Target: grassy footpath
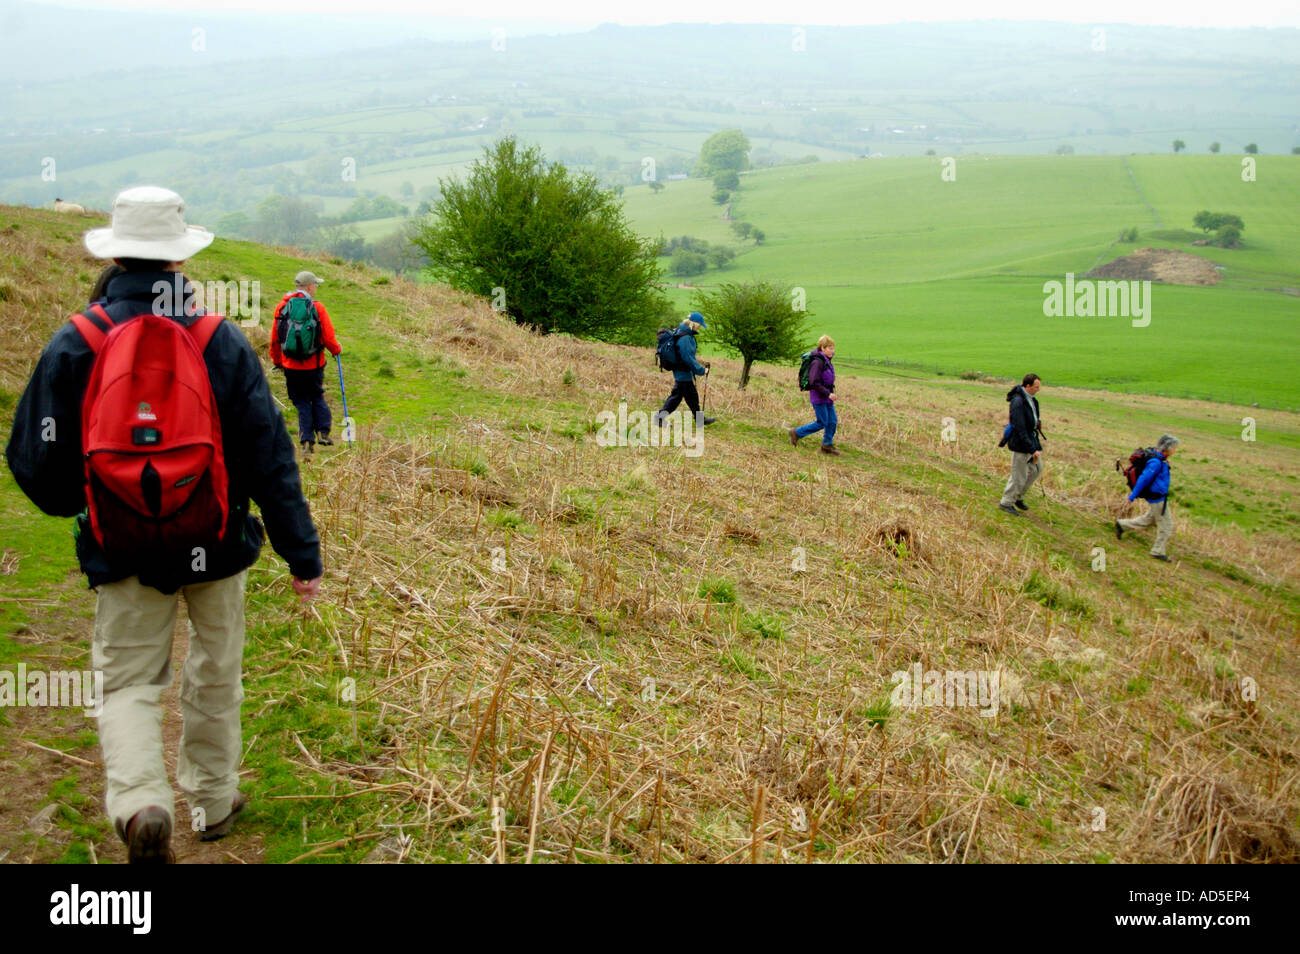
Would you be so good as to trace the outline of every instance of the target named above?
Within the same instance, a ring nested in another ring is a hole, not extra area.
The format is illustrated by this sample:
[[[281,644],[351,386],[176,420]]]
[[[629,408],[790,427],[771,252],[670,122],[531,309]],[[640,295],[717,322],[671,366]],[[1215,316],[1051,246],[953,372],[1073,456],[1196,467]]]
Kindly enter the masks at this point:
[[[304,265],[319,271],[344,344],[349,397],[363,440],[313,460],[303,478],[326,547],[327,599],[304,610],[291,596],[282,564],[268,550],[250,574],[243,771],[255,806],[240,830],[259,839],[266,860],[755,860],[1175,861],[1212,860],[1295,860],[1295,741],[1300,685],[1293,649],[1299,610],[1295,416],[1256,408],[1258,441],[1240,441],[1238,407],[1047,388],[1048,469],[1029,516],[1015,521],[993,509],[1007,461],[993,446],[1005,412],[1004,386],[976,381],[847,378],[841,388],[843,459],[788,446],[780,429],[808,415],[786,369],[760,368],[748,392],[735,392],[736,364],[716,361],[711,396],[721,418],[695,460],[672,448],[600,447],[593,423],[598,410],[654,409],[668,385],[643,350],[529,335],[462,295],[241,243],[218,242],[195,261],[192,278],[254,278],[273,289]],[[6,476],[0,486],[6,591],[57,605],[6,605],[1,657],[85,666],[91,598],[74,573],[66,522],[38,516]],[[76,861],[111,838],[86,791],[97,771],[22,746],[24,737],[95,761],[84,719],[34,731],[0,712],[0,762],[40,787],[5,792],[29,814],[57,804],[53,831],[38,836],[14,808],[0,820],[0,850]],[[82,224],[6,208],[0,216],[0,256],[15,290],[0,300],[0,321],[19,330],[20,356],[0,366],[6,412],[40,343],[73,306],[90,267],[71,241]],[[1177,563],[1164,567],[1145,556],[1149,540],[1116,541],[1107,526],[1122,497],[1112,459],[1169,428],[1185,441],[1176,469]],[[917,662],[927,669],[998,670],[1003,680],[995,719],[970,708],[892,708],[890,674]],[[1243,676],[1259,685],[1258,699],[1242,697]],[[941,438],[950,417],[958,440]]]

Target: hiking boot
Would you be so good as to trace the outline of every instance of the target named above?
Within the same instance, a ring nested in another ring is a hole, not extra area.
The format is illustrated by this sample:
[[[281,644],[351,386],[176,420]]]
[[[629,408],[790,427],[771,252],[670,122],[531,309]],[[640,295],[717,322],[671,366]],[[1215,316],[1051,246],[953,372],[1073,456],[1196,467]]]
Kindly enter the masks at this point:
[[[301,441],[301,448],[303,455],[308,456],[312,454],[314,445],[312,441]]]
[[[703,417],[701,423],[706,426],[715,423],[718,419],[715,417],[709,417],[705,416],[707,417]]]
[[[796,428],[789,428],[787,431],[791,444],[797,446],[799,439]]]
[[[328,433],[322,432],[317,435],[316,442],[324,446],[333,446],[333,442]]]
[[[172,823],[166,810],[158,806],[149,806],[137,812],[128,822],[124,831],[119,827],[119,834],[127,845],[129,864],[163,864],[174,863],[175,857],[170,846]]]
[[[1014,505],[1018,509],[1022,511],[1028,511],[1029,509],[1025,503],[1021,500],[1017,500]]]
[[[821,444],[820,449],[821,453],[836,456],[840,456],[841,452],[832,444]]]
[[[227,817],[214,825],[207,826],[204,830],[199,833],[199,840],[204,843],[218,840],[228,835],[232,829],[235,821],[248,805],[248,799],[242,792],[236,791],[232,804],[231,812]]]
[[[1013,507],[1015,506],[999,503],[997,508],[1013,516],[1019,517],[1021,513]]]
[[[1122,539],[1123,534],[1124,530],[1119,521],[1120,520],[1115,520],[1114,524],[1114,528],[1117,539]]]
[[[1160,561],[1165,562],[1170,562],[1170,558],[1164,554],[1152,554],[1153,558]]]

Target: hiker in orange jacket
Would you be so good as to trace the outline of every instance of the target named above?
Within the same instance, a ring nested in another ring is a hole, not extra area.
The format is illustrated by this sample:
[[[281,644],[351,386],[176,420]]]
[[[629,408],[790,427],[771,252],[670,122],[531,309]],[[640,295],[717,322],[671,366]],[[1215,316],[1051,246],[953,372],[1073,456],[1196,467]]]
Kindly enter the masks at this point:
[[[324,305],[315,298],[320,279],[310,271],[301,271],[295,278],[295,290],[286,294],[275,310],[270,343],[270,356],[275,367],[282,369],[286,381],[288,396],[298,412],[299,442],[304,454],[312,454],[315,443],[333,445],[329,435],[332,423],[331,411],[323,396],[325,351],[337,356],[342,353],[330,317]],[[294,303],[299,298],[306,304]]]

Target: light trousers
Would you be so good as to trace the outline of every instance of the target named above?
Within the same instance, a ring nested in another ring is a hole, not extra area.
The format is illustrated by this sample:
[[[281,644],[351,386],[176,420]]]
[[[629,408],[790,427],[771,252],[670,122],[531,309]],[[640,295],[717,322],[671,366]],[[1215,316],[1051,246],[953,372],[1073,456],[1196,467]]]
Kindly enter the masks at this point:
[[[1033,459],[1031,454],[1012,451],[1011,472],[1000,502],[1004,506],[1012,506],[1025,495],[1038,477],[1041,471],[1041,465],[1038,461]]]
[[[171,595],[140,584],[137,577],[99,586],[92,652],[93,667],[104,674],[104,695],[98,730],[107,777],[105,809],[121,833],[134,813],[155,804],[174,816],[174,802],[163,759],[161,692],[173,683],[172,640],[179,596],[185,597],[191,629],[188,654],[183,664],[180,695],[183,723],[176,776],[197,824],[207,827],[229,816],[237,784],[237,768],[241,753],[242,654],[245,634],[244,600],[247,571],[223,579],[190,585]]]
[[[1146,528],[1154,524],[1156,528],[1156,537],[1151,551],[1151,555],[1166,555],[1167,547],[1174,530],[1173,514],[1167,500],[1157,502],[1148,500],[1148,511],[1136,517],[1118,520],[1119,525],[1125,530],[1137,530]]]

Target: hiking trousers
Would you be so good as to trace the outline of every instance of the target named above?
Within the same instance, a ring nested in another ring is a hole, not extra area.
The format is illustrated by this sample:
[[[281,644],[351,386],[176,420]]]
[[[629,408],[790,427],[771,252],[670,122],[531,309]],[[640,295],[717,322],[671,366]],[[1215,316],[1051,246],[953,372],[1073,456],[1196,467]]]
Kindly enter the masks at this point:
[[[1137,530],[1146,528],[1154,524],[1156,528],[1156,536],[1151,552],[1152,556],[1166,555],[1167,547],[1173,535],[1174,525],[1172,513],[1166,499],[1161,501],[1148,501],[1148,511],[1136,517],[1118,520],[1119,525],[1125,530]]]
[[[224,579],[184,586],[179,593],[165,594],[132,578],[98,586],[92,657],[94,669],[104,672],[103,708],[99,718],[99,736],[106,772],[106,811],[121,834],[134,813],[155,804],[174,816],[174,800],[163,757],[161,692],[173,683],[172,638],[179,596],[184,595],[190,624],[189,650],[182,668],[180,702],[183,719],[176,778],[186,797],[196,831],[229,816],[237,785],[237,769],[241,754],[240,706],[243,698],[241,667],[245,629],[244,608],[246,570]]]
[[[323,396],[324,366],[320,368],[302,370],[285,368],[284,372],[289,400],[294,404],[298,415],[299,443],[306,442],[315,443],[316,433],[328,435],[332,425],[331,411]]]
[[[1032,459],[1032,454],[1013,451],[1011,471],[1000,502],[1001,506],[1012,506],[1026,494],[1041,472],[1041,465],[1039,461]]]
[[[690,411],[698,416],[700,409],[700,401],[698,392],[694,381],[675,381],[673,388],[657,416],[659,420],[671,414],[679,405],[684,400]]]

